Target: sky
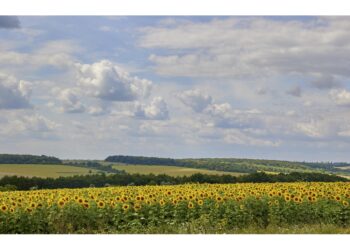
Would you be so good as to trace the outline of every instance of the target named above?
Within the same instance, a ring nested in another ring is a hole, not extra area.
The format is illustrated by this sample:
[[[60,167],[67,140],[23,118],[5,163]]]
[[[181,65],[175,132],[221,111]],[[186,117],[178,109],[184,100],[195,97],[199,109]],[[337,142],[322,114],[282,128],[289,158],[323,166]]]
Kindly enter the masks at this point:
[[[273,16],[175,16],[0,16],[0,153],[50,154],[64,159],[103,159],[109,155],[120,154],[179,158],[192,157],[224,157],[274,159],[301,161],[350,161],[350,69],[350,18],[325,16]]]

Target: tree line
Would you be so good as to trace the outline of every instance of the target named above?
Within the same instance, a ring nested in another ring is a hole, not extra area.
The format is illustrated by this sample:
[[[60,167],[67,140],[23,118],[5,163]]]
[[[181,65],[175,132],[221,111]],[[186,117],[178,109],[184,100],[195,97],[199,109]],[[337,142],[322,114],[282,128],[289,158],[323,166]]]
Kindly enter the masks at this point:
[[[83,160],[77,161],[70,161],[68,160],[63,162],[64,165],[74,166],[88,168],[109,173],[119,174],[123,174],[127,173],[123,170],[114,169],[112,164],[102,164],[96,161],[92,161],[88,160],[84,161]]]
[[[107,162],[115,162],[127,164],[142,165],[164,165],[184,167],[213,170],[230,172],[251,173],[255,173],[259,171],[266,171],[287,173],[296,172],[300,172],[317,171],[321,172],[328,171],[336,173],[343,172],[350,172],[350,170],[338,169],[335,167],[350,166],[350,163],[342,162],[337,163],[329,162],[304,162],[286,161],[276,160],[232,158],[218,158],[178,159],[154,157],[135,156],[117,155],[109,156],[104,160]]]
[[[261,172],[241,176],[223,175],[210,175],[198,173],[190,176],[179,176],[175,177],[163,174],[159,175],[149,174],[145,175],[141,174],[98,174],[81,176],[77,176],[53,178],[26,177],[10,176],[6,176],[0,179],[0,190],[4,190],[5,186],[11,188],[10,190],[50,189],[61,188],[76,188],[93,187],[116,186],[129,186],[135,185],[139,186],[146,185],[175,185],[189,183],[208,183],[212,184],[217,183],[223,184],[228,183],[262,183],[266,182],[270,183],[279,182],[298,182],[303,181],[312,182],[344,182],[349,180],[339,176],[317,173],[299,173],[297,172],[286,174],[281,173],[276,175],[268,174]]]
[[[61,164],[62,162],[60,159],[55,157],[42,155],[41,156],[33,155],[28,155],[10,154],[0,154],[0,164]]]

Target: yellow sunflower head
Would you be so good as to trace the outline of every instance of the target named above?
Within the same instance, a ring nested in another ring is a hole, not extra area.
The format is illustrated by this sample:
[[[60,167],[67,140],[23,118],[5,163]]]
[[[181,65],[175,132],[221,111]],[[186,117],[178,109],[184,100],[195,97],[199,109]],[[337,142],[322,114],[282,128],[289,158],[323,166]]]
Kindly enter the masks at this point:
[[[105,203],[102,201],[98,201],[97,204],[98,208],[104,208],[105,207]]]
[[[123,208],[124,211],[127,211],[129,209],[129,205],[127,204],[123,204],[122,208]]]
[[[0,205],[2,206],[0,207],[2,212],[6,212],[8,209],[7,205],[3,204],[4,205]]]

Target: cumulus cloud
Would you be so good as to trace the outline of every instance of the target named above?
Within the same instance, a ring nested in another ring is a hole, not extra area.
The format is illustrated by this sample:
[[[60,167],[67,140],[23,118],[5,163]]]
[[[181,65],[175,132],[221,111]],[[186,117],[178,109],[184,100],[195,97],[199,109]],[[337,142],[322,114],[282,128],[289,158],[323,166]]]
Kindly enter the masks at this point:
[[[178,95],[179,99],[181,100],[184,105],[188,106],[196,112],[201,114],[207,117],[208,121],[207,121],[210,126],[221,128],[243,128],[256,127],[261,125],[261,122],[259,118],[260,112],[259,110],[237,110],[233,109],[229,103],[219,103],[215,102],[211,96],[200,91],[196,89],[194,90],[189,90],[185,91]]]
[[[66,90],[62,90],[58,97],[62,104],[61,111],[65,113],[83,113],[85,110],[85,106],[81,103],[77,94],[77,91],[73,89],[64,89]]]
[[[295,86],[286,91],[286,94],[296,97],[301,97],[302,91],[301,87],[299,86]]]
[[[152,84],[149,80],[136,77],[130,76],[128,72],[107,60],[103,60],[92,64],[76,64],[77,74],[77,84],[90,95],[103,100],[112,101],[133,101],[141,97],[147,97],[150,92]]]
[[[26,114],[22,112],[18,113],[7,113],[8,118],[3,123],[0,129],[0,133],[9,136],[28,135],[38,137],[44,136],[48,134],[53,132],[60,125],[55,122],[50,120],[43,116],[39,114]]]
[[[342,106],[350,106],[350,92],[344,89],[340,90],[331,90],[330,93],[330,97],[337,105]]]
[[[31,83],[23,80],[18,80],[13,76],[8,75],[0,73],[0,109],[26,109],[32,107],[29,100],[31,95],[32,87]]]
[[[58,124],[38,114],[36,114],[32,116],[28,116],[28,115],[18,119],[16,122],[18,126],[18,128],[22,131],[44,132],[54,131],[53,130],[58,127]]]
[[[201,112],[209,106],[213,101],[212,97],[208,95],[203,93],[199,90],[197,89],[193,89],[195,90],[188,90],[178,94],[178,98],[186,105],[190,107],[196,112]]]
[[[340,84],[338,81],[337,82],[334,76],[330,75],[320,75],[316,77],[311,81],[311,84],[315,87],[319,89],[330,89],[335,88],[341,85]]]
[[[311,119],[308,121],[297,122],[295,126],[295,130],[298,132],[311,138],[320,139],[325,138],[329,138],[336,135],[337,133],[340,129],[341,124],[337,121],[333,121],[332,119],[326,119],[322,117],[317,118],[319,119]]]
[[[0,29],[2,28],[7,29],[11,29],[20,28],[20,22],[18,18],[19,17],[13,16],[0,16]]]
[[[76,42],[69,40],[55,40],[53,41],[48,41],[44,43],[37,45],[33,51],[27,52],[17,51],[12,49],[6,48],[0,49],[0,64],[5,66],[14,65],[18,66],[20,65],[26,68],[32,69],[36,69],[42,67],[46,67],[49,65],[58,68],[63,69],[72,68],[75,60],[73,55],[81,50],[79,46],[78,46]]]
[[[311,85],[320,88],[330,88],[335,86],[334,77],[350,77],[348,66],[350,62],[350,36],[348,30],[350,26],[350,17],[341,18],[317,17],[307,20],[276,20],[265,18],[249,18],[233,17],[227,18],[213,19],[207,22],[182,22],[170,25],[161,25],[154,27],[143,28],[139,42],[140,46],[147,48],[155,48],[168,49],[168,54],[152,54],[148,59],[154,63],[159,74],[172,76],[211,77],[253,77],[258,78],[279,75],[283,76],[292,75],[299,75],[307,79],[312,78],[317,75]],[[324,75],[323,79],[319,79],[318,75]]]
[[[141,119],[154,120],[166,120],[170,117],[169,116],[168,108],[166,103],[162,97],[155,97],[153,99],[149,105],[136,104],[136,109],[134,113],[134,116]]]

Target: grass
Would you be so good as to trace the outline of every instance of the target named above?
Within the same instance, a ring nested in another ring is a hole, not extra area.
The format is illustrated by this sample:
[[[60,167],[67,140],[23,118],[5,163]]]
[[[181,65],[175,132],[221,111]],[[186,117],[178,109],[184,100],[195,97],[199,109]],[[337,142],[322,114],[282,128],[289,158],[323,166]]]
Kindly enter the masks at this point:
[[[189,176],[196,173],[208,174],[217,175],[221,175],[225,174],[237,176],[242,175],[245,173],[229,172],[219,171],[200,169],[181,167],[171,166],[167,166],[145,165],[119,165],[115,164],[114,163],[113,168],[120,170],[124,170],[128,173],[132,174],[136,173],[143,174],[150,174],[152,173],[156,175],[162,174],[166,174],[172,176]]]
[[[350,170],[350,166],[345,166],[341,167],[335,167],[336,169],[345,170]]]
[[[0,178],[4,176],[13,176],[13,175],[29,177],[51,177],[55,178],[60,177],[78,175],[83,175],[90,174],[89,171],[92,173],[96,173],[97,171],[86,168],[80,167],[61,165],[56,165],[34,164],[0,164]]]

